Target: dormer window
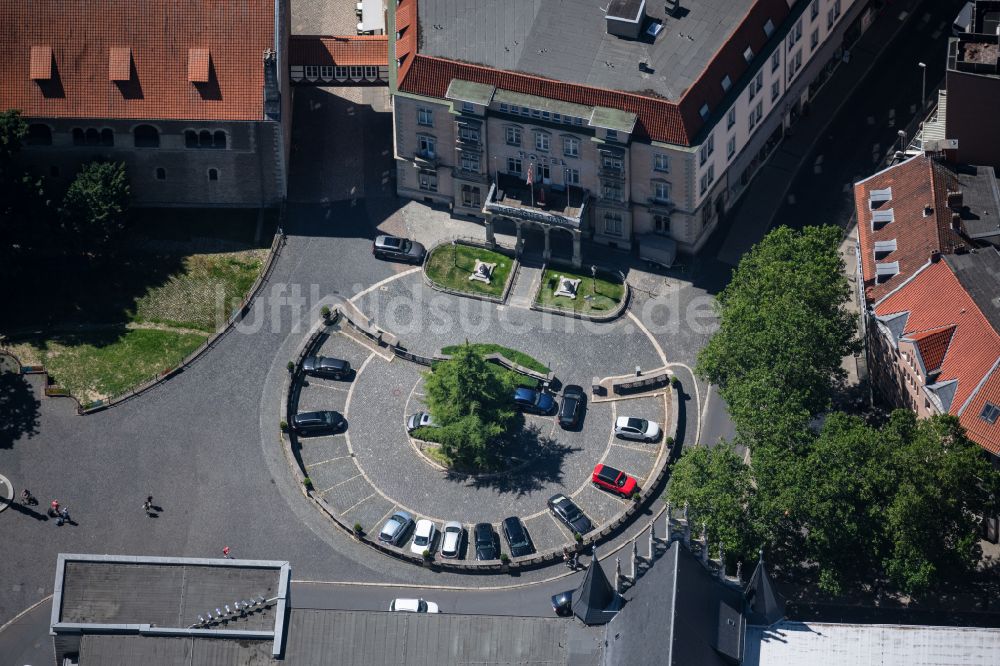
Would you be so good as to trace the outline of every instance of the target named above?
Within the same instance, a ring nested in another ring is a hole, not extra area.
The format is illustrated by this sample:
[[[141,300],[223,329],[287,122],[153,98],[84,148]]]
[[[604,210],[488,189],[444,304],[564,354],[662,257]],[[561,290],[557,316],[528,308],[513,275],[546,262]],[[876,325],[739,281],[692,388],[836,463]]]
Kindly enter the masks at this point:
[[[890,240],[878,241],[874,242],[874,257],[876,261],[880,261],[886,257],[897,249],[897,243],[895,239]]]
[[[980,414],[980,418],[990,424],[994,424],[1000,416],[1000,408],[992,403],[986,402]]]
[[[724,92],[726,92],[730,89],[731,85],[731,79],[729,75],[727,75],[722,79],[721,84]]]
[[[892,197],[892,192],[891,187],[889,188],[872,190],[869,193],[869,205],[872,210],[879,208],[881,205],[890,201]]]
[[[899,266],[898,262],[886,262],[882,263],[876,263],[876,283],[879,284],[886,282],[899,272]]]
[[[872,219],[872,227],[873,231],[877,231],[894,221],[894,213],[892,207],[884,210],[877,210],[873,212]]]
[[[773,21],[770,19],[768,19],[764,26],[764,30],[765,34],[768,38],[773,34],[775,27]]]
[[[194,83],[208,83],[210,79],[210,65],[211,61],[209,49],[203,48],[189,48],[188,77],[189,82]]]
[[[754,53],[751,47],[747,47],[743,54],[744,57],[747,63],[750,63],[753,59]]]

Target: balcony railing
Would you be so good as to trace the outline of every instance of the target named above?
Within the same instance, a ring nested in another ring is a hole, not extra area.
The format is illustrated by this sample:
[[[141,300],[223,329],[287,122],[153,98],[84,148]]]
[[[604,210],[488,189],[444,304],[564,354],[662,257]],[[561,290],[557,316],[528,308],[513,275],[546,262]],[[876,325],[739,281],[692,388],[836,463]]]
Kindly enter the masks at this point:
[[[499,174],[499,181],[492,184],[487,197],[484,211],[497,215],[554,225],[577,230],[581,229],[582,222],[589,196],[586,190],[573,186],[557,187],[535,184],[530,187],[519,177],[506,174]],[[534,200],[532,200],[532,186],[534,190]]]

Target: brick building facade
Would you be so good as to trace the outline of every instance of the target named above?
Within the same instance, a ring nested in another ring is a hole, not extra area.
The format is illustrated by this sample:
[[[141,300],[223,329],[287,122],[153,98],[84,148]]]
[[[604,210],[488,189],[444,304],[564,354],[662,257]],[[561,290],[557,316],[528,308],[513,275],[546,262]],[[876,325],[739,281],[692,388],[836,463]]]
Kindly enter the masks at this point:
[[[192,0],[156,4],[106,0],[78,4],[70,11],[57,0],[39,0],[29,3],[5,3],[0,10],[2,24],[19,27],[0,46],[0,105],[20,110],[30,127],[21,156],[40,175],[67,183],[84,163],[98,158],[125,162],[136,206],[274,206],[285,197],[290,143],[290,101],[287,59],[289,11],[288,0],[240,0],[234,3],[208,3]]]

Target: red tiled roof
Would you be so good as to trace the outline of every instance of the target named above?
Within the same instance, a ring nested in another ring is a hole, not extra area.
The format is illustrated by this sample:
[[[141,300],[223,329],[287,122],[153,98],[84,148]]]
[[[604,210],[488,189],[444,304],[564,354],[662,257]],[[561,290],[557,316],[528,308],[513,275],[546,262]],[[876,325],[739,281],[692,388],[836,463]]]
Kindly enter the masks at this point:
[[[978,443],[987,450],[996,455],[1000,454],[1000,418],[992,424],[979,417],[984,407],[987,402],[1000,408],[1000,367],[995,367],[962,410],[960,416],[960,422],[965,428],[969,437]]]
[[[777,27],[790,11],[786,0],[758,0],[716,53],[696,81],[681,97],[679,101],[564,82],[529,74],[495,69],[490,67],[418,54],[417,46],[416,0],[401,0],[396,10],[396,26],[401,38],[395,42],[396,56],[400,61],[398,76],[401,91],[443,98],[451,79],[456,78],[491,85],[501,89],[591,106],[603,106],[633,112],[638,115],[637,135],[648,139],[689,146],[704,123],[699,112],[706,103],[713,111],[726,95],[720,84],[724,76],[729,75],[734,82],[750,67],[742,55],[748,46],[757,54],[769,40],[763,28],[769,18]]]
[[[30,51],[29,77],[33,80],[48,80],[52,78],[52,47],[45,45],[43,46],[31,46]]]
[[[201,48],[192,48],[188,50],[188,80],[193,83],[208,83],[210,80],[211,58],[209,49]]]
[[[296,35],[291,37],[289,49],[289,61],[291,65],[387,66],[388,62],[388,41],[386,35],[364,36],[302,36]]]
[[[862,270],[866,295],[870,301],[877,301],[895,288],[928,262],[933,252],[951,253],[963,242],[960,236],[951,229],[951,210],[947,206],[947,193],[949,189],[957,189],[957,181],[953,173],[927,156],[918,156],[880,172],[858,183],[854,186]],[[880,284],[876,282],[875,242],[896,240],[897,249],[879,261],[898,262],[900,273]],[[873,230],[872,221],[874,212],[869,205],[869,195],[871,190],[891,188],[892,198],[875,210],[882,211],[892,209],[894,220],[877,230]],[[926,217],[923,210],[927,204],[933,207],[933,213]]]
[[[909,312],[903,337],[927,339],[929,354],[933,359],[939,352],[942,358],[937,382],[957,380],[957,386],[949,411],[953,414],[960,414],[960,421],[970,433],[976,432],[979,411],[973,409],[972,404],[980,400],[981,388],[977,393],[977,388],[1000,357],[1000,335],[992,327],[945,261],[937,261],[918,272],[909,282],[877,304],[875,314],[882,317],[903,312]],[[983,447],[994,452],[1000,449],[1000,438],[984,439],[973,436]],[[941,329],[953,329],[949,345],[942,346],[939,339],[930,344],[930,338],[940,335]],[[986,394],[995,395],[994,384],[1000,380],[992,379],[986,383],[992,387]],[[975,391],[974,399],[968,408],[961,410],[964,404]],[[924,357],[925,364],[929,370],[933,362]]]
[[[942,364],[955,330],[955,326],[949,325],[907,335],[907,338],[913,342],[920,353],[926,372],[931,374],[938,370]]]
[[[8,26],[0,46],[0,108],[17,108],[29,117],[256,120],[263,117],[263,50],[274,47],[274,0],[239,0],[231,2],[207,2],[203,0],[171,0],[167,2],[137,2],[133,0],[90,0],[69,5],[63,0],[0,3],[0,25]],[[204,90],[188,81],[188,52],[189,48],[205,48],[217,55],[214,64],[218,89]],[[133,77],[127,86],[109,80],[109,49],[129,44]],[[45,59],[36,53],[39,43],[50,46],[51,78],[39,69]]]
[[[128,47],[111,47],[109,57],[109,81],[127,81],[131,79],[131,49]]]

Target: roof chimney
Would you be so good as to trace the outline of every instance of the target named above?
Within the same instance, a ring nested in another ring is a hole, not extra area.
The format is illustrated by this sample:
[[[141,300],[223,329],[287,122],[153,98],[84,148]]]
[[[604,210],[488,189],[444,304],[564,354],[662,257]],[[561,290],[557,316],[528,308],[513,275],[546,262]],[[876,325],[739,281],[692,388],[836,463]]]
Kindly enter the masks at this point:
[[[948,207],[955,211],[961,210],[963,206],[963,194],[961,190],[957,191],[948,191],[947,196],[947,203]]]
[[[961,232],[961,216],[958,212],[953,212],[951,218],[952,229],[957,232]]]
[[[937,263],[940,261],[941,255],[940,251],[936,250],[932,250],[930,253],[930,263]]]
[[[934,209],[932,205],[930,203],[926,203],[928,204],[925,204],[923,213],[925,218],[926,217],[931,215],[934,213]]]

